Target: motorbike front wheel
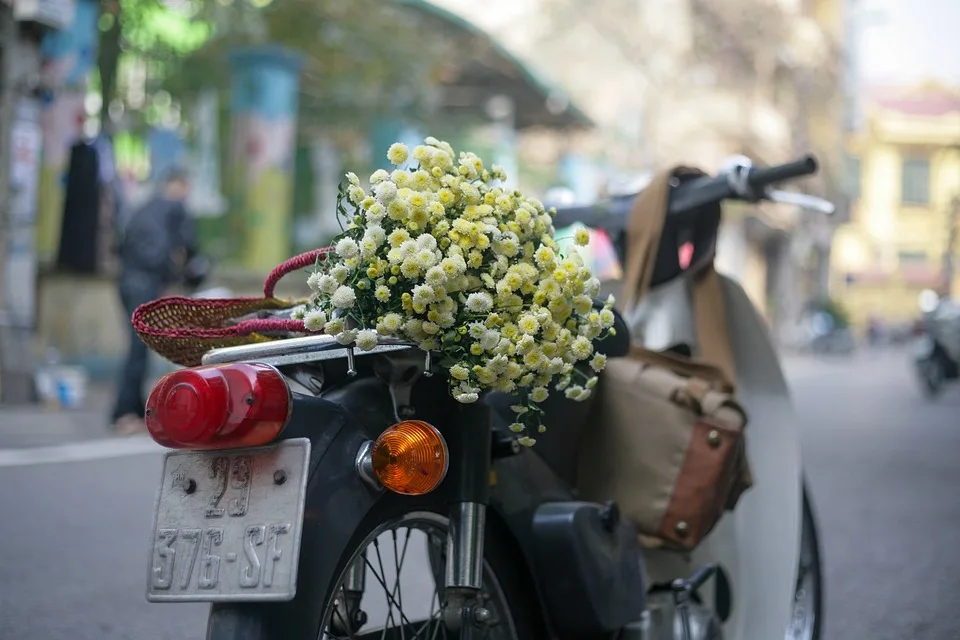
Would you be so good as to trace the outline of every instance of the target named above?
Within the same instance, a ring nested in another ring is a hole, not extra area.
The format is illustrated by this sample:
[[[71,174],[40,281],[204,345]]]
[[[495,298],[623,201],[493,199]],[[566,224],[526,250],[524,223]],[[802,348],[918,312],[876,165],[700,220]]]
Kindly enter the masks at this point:
[[[938,352],[934,352],[931,356],[921,361],[916,364],[924,393],[928,398],[934,398],[939,395],[946,379],[946,368],[942,355]]]
[[[807,488],[804,485],[800,553],[800,558],[794,598],[793,613],[790,625],[786,634],[786,640],[819,640],[822,630],[823,608],[823,590],[822,561],[817,524]]]
[[[440,605],[443,601],[443,578],[446,559],[445,542],[449,522],[446,516],[431,510],[408,512],[381,520],[349,551],[341,572],[324,603],[316,603],[317,636],[305,640],[358,640],[370,638],[454,638],[442,622]],[[479,597],[481,606],[491,614],[484,624],[476,629],[472,637],[494,640],[534,640],[546,637],[530,578],[523,572],[523,562],[495,529],[488,526],[485,539],[483,587]],[[259,605],[241,604],[213,604],[208,624],[207,640],[301,640],[271,632]]]

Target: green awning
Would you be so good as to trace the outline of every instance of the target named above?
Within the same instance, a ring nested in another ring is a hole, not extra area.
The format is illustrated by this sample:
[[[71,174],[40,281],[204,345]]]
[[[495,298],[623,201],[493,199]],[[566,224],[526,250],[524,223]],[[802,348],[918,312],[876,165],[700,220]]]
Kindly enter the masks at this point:
[[[463,45],[458,48],[464,52],[461,59],[456,61],[448,79],[444,81],[439,109],[449,116],[483,114],[489,99],[497,95],[509,96],[514,103],[515,125],[518,130],[539,126],[559,129],[586,128],[594,126],[593,121],[573,103],[561,88],[545,79],[511,53],[486,32],[458,15],[427,0],[394,0],[398,3],[420,11],[427,20],[437,21],[439,27],[458,32],[456,37],[463,40]]]

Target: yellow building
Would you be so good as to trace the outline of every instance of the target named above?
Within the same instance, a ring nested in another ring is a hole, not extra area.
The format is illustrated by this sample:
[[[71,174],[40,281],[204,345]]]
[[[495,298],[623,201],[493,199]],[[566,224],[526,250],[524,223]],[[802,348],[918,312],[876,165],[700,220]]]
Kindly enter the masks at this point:
[[[954,200],[960,195],[960,87],[948,87],[931,81],[907,89],[876,91],[864,100],[866,126],[847,140],[852,197],[851,221],[838,229],[833,240],[831,291],[848,308],[855,323],[861,324],[872,314],[889,321],[905,321],[918,316],[917,295],[925,288],[939,289],[945,286],[944,261]],[[960,294],[960,282],[954,277],[953,296]]]

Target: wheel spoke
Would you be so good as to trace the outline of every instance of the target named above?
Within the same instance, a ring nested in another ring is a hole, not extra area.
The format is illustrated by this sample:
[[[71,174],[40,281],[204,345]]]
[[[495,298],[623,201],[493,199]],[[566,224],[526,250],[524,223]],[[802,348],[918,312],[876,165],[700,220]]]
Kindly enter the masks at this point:
[[[444,622],[443,609],[443,580],[446,557],[444,545],[436,543],[447,538],[449,523],[443,515],[425,511],[412,513],[381,524],[368,534],[359,545],[352,550],[337,588],[325,605],[320,636],[322,640],[356,640],[360,638],[379,638],[383,640],[441,640],[450,636]],[[491,637],[515,640],[517,636],[509,606],[490,565],[484,561],[484,583],[492,585],[493,592],[485,588],[482,605],[491,610],[491,621],[498,621],[479,632],[479,638]],[[358,582],[348,601],[342,586],[353,566],[353,576],[361,566],[368,577],[366,583]],[[414,528],[426,536],[426,552],[408,553]],[[392,552],[393,582],[387,577],[386,568],[392,561],[383,554]],[[382,589],[384,601],[372,593],[371,589]],[[403,593],[407,587],[414,587],[414,591],[408,594]],[[384,536],[388,531],[391,537],[389,543]],[[408,529],[403,534],[397,529]],[[414,565],[407,571],[407,564]]]
[[[367,564],[374,572],[374,576],[384,590],[384,593],[387,599],[388,609],[388,618],[391,623],[395,622],[392,615],[393,606],[397,604],[386,584],[385,577],[383,577],[383,568],[379,550],[379,546],[375,541],[374,545],[377,551],[378,560],[381,570],[381,574],[377,574],[375,569],[369,560],[365,560]],[[402,611],[398,611],[401,618],[401,624],[411,624]]]

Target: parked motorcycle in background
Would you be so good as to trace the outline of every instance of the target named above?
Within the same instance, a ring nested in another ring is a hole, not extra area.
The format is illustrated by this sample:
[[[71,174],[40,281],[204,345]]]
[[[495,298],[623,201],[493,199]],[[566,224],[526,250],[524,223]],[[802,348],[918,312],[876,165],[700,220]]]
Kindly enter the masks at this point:
[[[914,345],[914,365],[925,396],[932,398],[938,396],[946,383],[960,377],[960,304],[949,298],[942,298],[933,290],[926,290],[919,295],[918,302],[922,316],[918,325]]]
[[[211,602],[208,640],[294,640],[374,638],[701,640],[817,640],[822,617],[821,567],[816,524],[804,483],[797,430],[786,384],[767,327],[739,284],[722,279],[740,394],[753,423],[747,441],[755,485],[692,554],[641,548],[636,529],[613,505],[579,500],[574,485],[578,442],[590,429],[588,408],[554,393],[541,405],[549,432],[533,449],[520,446],[510,429],[512,396],[491,391],[487,403],[459,404],[448,395],[447,372],[412,343],[385,339],[370,351],[356,351],[323,334],[216,349],[205,354],[204,366],[178,370],[157,383],[148,402],[148,425],[155,440],[174,449],[165,457],[147,573],[147,599],[156,602]],[[703,206],[728,199],[779,200],[824,211],[824,201],[768,189],[770,184],[813,174],[817,162],[809,158],[778,167],[756,168],[741,160],[721,173],[674,185],[669,212],[679,220],[695,218]],[[650,292],[637,321],[644,325],[643,343],[655,350],[695,345],[686,280],[678,277]],[[580,220],[617,238],[635,194],[614,205],[565,210],[558,215],[557,228]],[[629,330],[618,313],[615,335],[598,342],[596,349],[614,359],[629,351]]]

